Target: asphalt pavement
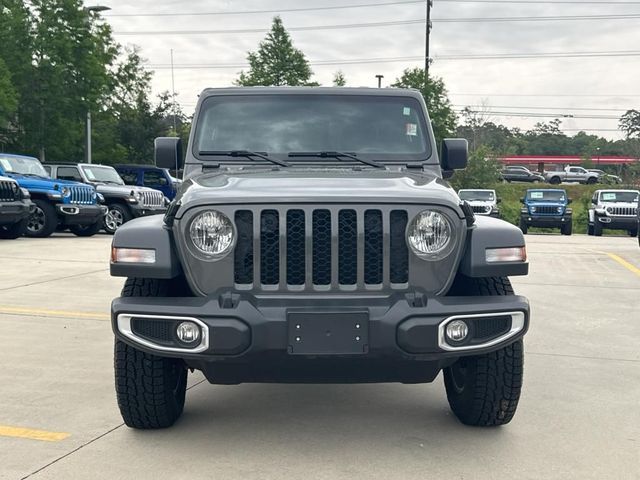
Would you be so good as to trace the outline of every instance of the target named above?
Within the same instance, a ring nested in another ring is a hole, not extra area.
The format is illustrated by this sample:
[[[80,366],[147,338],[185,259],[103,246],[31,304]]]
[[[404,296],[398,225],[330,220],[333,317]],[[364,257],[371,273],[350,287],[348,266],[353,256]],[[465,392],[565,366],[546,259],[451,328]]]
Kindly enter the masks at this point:
[[[531,275],[512,279],[517,293],[528,296],[532,304],[532,326],[525,340],[525,387],[515,419],[507,426],[490,429],[463,427],[449,411],[441,377],[429,385],[376,384],[372,385],[268,385],[210,386],[198,373],[191,375],[184,415],[174,427],[163,431],[134,431],[123,425],[115,401],[112,361],[113,340],[108,317],[110,300],[118,294],[123,281],[108,274],[109,235],[83,238],[58,233],[49,239],[0,240],[0,479],[6,479],[286,479],[499,479],[640,479],[640,249],[636,238],[538,235],[527,235]]]

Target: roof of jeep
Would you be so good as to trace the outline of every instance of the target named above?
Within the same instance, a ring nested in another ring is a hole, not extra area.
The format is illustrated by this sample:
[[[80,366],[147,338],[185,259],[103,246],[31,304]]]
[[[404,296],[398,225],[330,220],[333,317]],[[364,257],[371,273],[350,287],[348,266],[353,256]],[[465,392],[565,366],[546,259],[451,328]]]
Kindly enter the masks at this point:
[[[266,95],[302,94],[309,95],[342,95],[383,96],[409,97],[421,99],[422,95],[418,90],[412,89],[388,88],[352,87],[263,87],[239,87],[217,88],[206,88],[201,94],[201,98],[205,97],[223,95]]]
[[[627,189],[599,189],[594,192],[594,194],[597,193],[612,192],[631,193],[639,193],[639,190]]]
[[[527,189],[527,192],[536,191],[546,191],[561,192],[566,193],[566,190],[564,189],[557,189],[539,188],[535,188],[533,189]]]

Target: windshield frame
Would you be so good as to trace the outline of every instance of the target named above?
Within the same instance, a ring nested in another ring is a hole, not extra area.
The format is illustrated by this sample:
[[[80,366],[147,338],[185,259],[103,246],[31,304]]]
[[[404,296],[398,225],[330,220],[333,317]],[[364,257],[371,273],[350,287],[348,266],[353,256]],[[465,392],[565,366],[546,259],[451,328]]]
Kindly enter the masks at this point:
[[[80,169],[81,168],[85,177],[86,177],[89,182],[98,183],[102,183],[116,185],[124,186],[126,185],[124,181],[121,177],[119,173],[113,167],[106,165],[81,165]],[[118,183],[113,183],[117,180],[107,180],[95,178],[92,172],[92,179],[87,172],[87,169],[95,169],[108,171],[112,171],[118,177],[119,181]]]
[[[201,100],[195,120],[195,127],[192,131],[190,154],[199,161],[205,164],[212,162],[212,158],[200,154],[200,137],[204,124],[204,118],[208,109],[212,104],[227,101],[231,98],[238,99],[249,102],[254,98],[303,97],[317,101],[327,97],[349,99],[384,99],[384,101],[390,101],[394,99],[400,102],[411,103],[417,115],[425,144],[425,150],[416,154],[411,154],[356,152],[345,152],[368,160],[372,160],[384,164],[400,165],[410,163],[438,164],[434,144],[433,133],[430,127],[428,113],[425,114],[424,103],[414,95],[410,94],[403,95],[395,94],[384,95],[369,93],[333,93],[326,90],[306,93],[294,92],[277,92],[243,93],[235,92],[231,93],[210,95]],[[304,165],[344,165],[349,163],[349,159],[336,159],[313,157],[301,157],[293,160],[287,155],[292,152],[266,152],[260,151],[281,160],[287,160],[295,166]],[[258,164],[258,162],[230,156],[219,159],[226,163],[241,164]],[[336,151],[334,147],[325,150]],[[352,159],[353,164],[360,163]]]
[[[568,199],[566,191],[550,190],[540,189],[542,190],[528,190],[525,197],[526,200],[536,202],[544,202],[567,203]],[[544,197],[544,193],[552,194],[557,194],[558,196],[562,196],[562,198],[543,198],[539,199],[530,197],[532,192],[542,192]]]
[[[603,191],[599,192],[599,196],[598,201],[604,203],[636,203],[640,201],[640,194],[636,191],[619,191],[609,190],[607,191]],[[621,194],[635,195],[635,201],[619,200],[616,197],[616,200],[607,200],[603,199],[603,194],[610,194],[612,193],[616,195]]]
[[[40,161],[34,157],[14,155],[6,155],[0,154],[0,159],[8,161],[11,165],[12,160],[27,160],[31,163],[40,167],[41,172],[40,174],[29,172],[28,173],[13,171],[8,171],[2,167],[6,174],[22,175],[26,176],[31,175],[36,175],[43,178],[47,179],[51,178]]]
[[[477,189],[462,189],[457,193],[461,200],[472,201],[495,202],[496,198],[495,192],[491,190]],[[463,198],[461,194],[485,194],[492,198]]]

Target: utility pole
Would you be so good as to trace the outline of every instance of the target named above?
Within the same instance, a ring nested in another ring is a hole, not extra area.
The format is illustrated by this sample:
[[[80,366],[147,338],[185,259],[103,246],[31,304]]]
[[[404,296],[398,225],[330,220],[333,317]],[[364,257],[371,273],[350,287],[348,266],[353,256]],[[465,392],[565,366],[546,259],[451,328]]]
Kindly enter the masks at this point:
[[[174,68],[173,49],[170,50],[171,62],[171,71],[172,93],[172,106],[173,126],[174,132],[177,137],[176,109],[175,86],[174,72]]]
[[[427,86],[429,78],[430,52],[430,34],[432,26],[431,17],[431,9],[433,6],[433,0],[426,0],[426,29],[425,52],[425,87]]]
[[[384,77],[384,75],[379,74],[374,76],[378,79],[378,88],[381,88],[382,86],[382,80]]]

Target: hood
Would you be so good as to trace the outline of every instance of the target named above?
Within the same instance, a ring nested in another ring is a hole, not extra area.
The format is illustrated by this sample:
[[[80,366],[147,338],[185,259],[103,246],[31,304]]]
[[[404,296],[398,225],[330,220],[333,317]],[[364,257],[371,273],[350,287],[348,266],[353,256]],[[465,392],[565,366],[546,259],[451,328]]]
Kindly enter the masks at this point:
[[[475,206],[492,206],[496,205],[496,201],[494,200],[466,200],[470,205]]]
[[[52,190],[55,185],[68,186],[89,186],[79,182],[64,180],[57,180],[49,178],[40,178],[15,174],[6,174],[10,177],[18,181],[21,187],[36,190]]]
[[[99,193],[109,195],[129,196],[132,191],[136,192],[148,191],[152,191],[154,190],[147,187],[142,187],[130,185],[125,185],[103,184],[99,183],[94,185]]]
[[[228,170],[192,177],[184,182],[179,199],[182,205],[229,204],[320,203],[389,203],[434,204],[449,206],[456,209],[460,215],[459,200],[455,192],[446,182],[432,172],[418,170],[414,172],[407,170],[382,170],[335,168],[314,169],[310,168],[270,169],[259,169],[253,168],[245,170]]]
[[[610,202],[604,201],[606,202],[600,202],[600,204],[604,207],[612,207],[631,208],[638,208],[639,204],[636,202]]]

